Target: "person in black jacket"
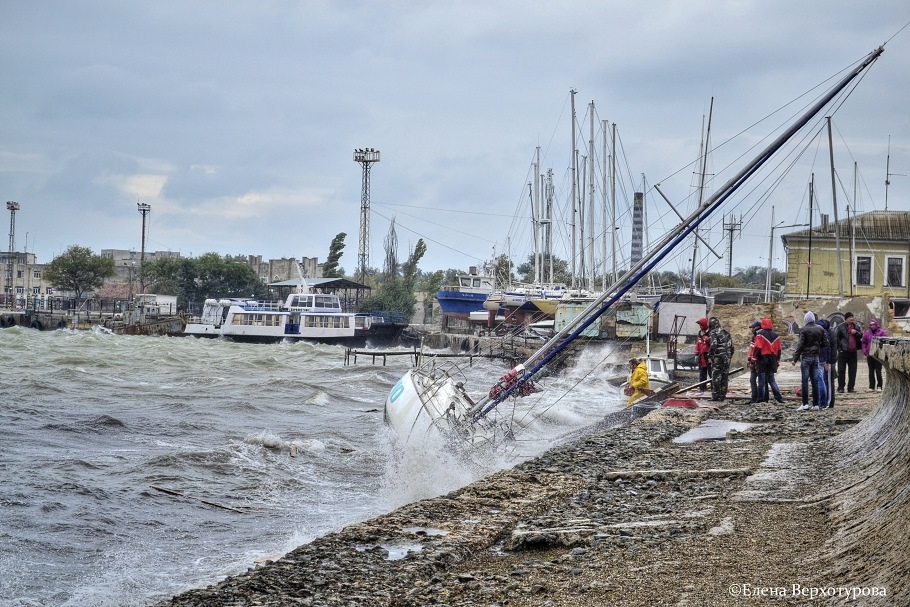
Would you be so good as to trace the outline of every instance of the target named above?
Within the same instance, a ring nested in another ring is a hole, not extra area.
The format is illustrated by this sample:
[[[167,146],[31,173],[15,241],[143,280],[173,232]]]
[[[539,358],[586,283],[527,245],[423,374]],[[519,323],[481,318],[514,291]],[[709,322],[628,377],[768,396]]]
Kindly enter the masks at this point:
[[[830,327],[830,323],[824,319],[819,319],[816,324],[826,330],[829,343],[827,347],[822,349],[819,356],[820,362],[823,366],[824,375],[827,398],[827,402],[820,408],[833,408],[835,403],[835,381],[837,377],[836,368],[837,359],[835,329]]]
[[[820,352],[828,345],[828,339],[827,332],[821,327],[816,324],[814,314],[810,311],[805,314],[804,321],[804,327],[800,330],[799,339],[793,358],[792,364],[795,365],[797,361],[802,360],[801,369],[801,389],[802,405],[796,411],[817,410],[827,403],[827,399],[823,374],[823,367],[819,359]],[[813,406],[808,405],[809,387],[810,382],[812,388]]]
[[[837,326],[835,333],[837,341],[836,345],[837,353],[838,392],[843,393],[846,379],[846,387],[848,392],[854,392],[857,369],[857,352],[861,347],[861,341],[863,333],[862,327],[855,321],[854,314],[848,311],[844,314],[845,322]]]

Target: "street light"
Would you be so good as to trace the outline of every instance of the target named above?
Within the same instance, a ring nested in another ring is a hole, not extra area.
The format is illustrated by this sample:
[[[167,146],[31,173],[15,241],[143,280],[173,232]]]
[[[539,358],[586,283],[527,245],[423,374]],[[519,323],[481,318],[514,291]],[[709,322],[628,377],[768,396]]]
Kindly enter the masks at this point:
[[[772,206],[771,224],[768,260],[766,274],[765,303],[770,303],[771,277],[774,240],[774,230],[778,228],[801,227],[807,226],[810,224],[794,224],[784,225],[783,221],[775,225],[774,222],[774,207]]]
[[[129,307],[129,302],[131,302],[132,298],[133,280],[135,268],[135,260],[127,264],[128,278],[128,300],[127,304]]]
[[[142,230],[141,247],[139,271],[140,292],[144,292],[145,287],[144,282],[144,260],[145,252],[146,230],[146,217],[150,212],[151,206],[146,203],[137,202],[137,207],[142,216]]]

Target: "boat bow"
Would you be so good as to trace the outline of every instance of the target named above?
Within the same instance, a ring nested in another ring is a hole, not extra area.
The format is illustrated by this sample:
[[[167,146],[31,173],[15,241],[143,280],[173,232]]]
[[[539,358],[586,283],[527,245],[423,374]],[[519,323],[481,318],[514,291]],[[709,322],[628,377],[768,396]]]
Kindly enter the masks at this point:
[[[503,389],[492,391],[475,402],[468,396],[463,385],[444,373],[430,372],[420,368],[408,372],[393,388],[385,404],[385,417],[403,439],[408,441],[417,436],[442,435],[455,442],[466,441],[470,445],[497,441],[496,433],[489,435],[490,424],[485,423],[487,415],[512,394],[521,394],[523,387],[587,328],[630,290],[732,195],[789,140],[808,123],[860,74],[884,52],[884,47],[880,47],[871,53],[750,162],[706,200],[699,207],[672,230],[645,256],[600,296],[591,303],[588,308],[549,340],[525,362],[511,371],[514,376]]]

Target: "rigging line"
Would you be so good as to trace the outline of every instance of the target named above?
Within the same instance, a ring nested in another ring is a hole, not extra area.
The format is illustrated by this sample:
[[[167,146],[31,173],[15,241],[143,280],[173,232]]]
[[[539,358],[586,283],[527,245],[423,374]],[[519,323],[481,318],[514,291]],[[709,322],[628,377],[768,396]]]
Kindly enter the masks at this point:
[[[454,248],[429,237],[396,221],[396,228],[400,227],[414,234],[427,241],[435,244],[454,252],[465,256],[471,259],[476,259],[476,255],[467,253],[463,251]],[[371,209],[371,212],[391,222],[392,219],[380,213],[374,209]]]
[[[391,203],[385,203],[373,201],[371,204],[387,207],[397,207],[417,209],[426,210],[430,210],[436,212],[452,212],[462,214],[469,214],[499,217],[511,217],[511,215],[492,213],[487,213],[472,211],[468,211],[460,209],[449,209],[433,207],[410,205]]]
[[[729,137],[710,150],[712,152],[721,148],[733,141],[795,103],[838,77],[845,72],[852,70],[855,66],[865,60],[865,56],[830,76],[802,93],[795,98],[747,126],[737,133]],[[770,137],[770,134],[760,139],[752,146],[731,161],[723,170],[729,169],[731,165],[739,160]],[[693,161],[658,181],[658,183],[675,176],[697,161]],[[819,94],[803,106],[803,110],[822,95]],[[789,121],[802,110],[796,110],[788,116]],[[787,123],[785,120],[772,130],[772,133]],[[862,74],[861,79],[866,76]]]
[[[910,21],[906,23],[900,28],[889,38],[883,44],[883,46],[888,43],[910,25]]]
[[[818,156],[818,148],[821,144],[822,127],[820,123],[818,128],[810,138],[811,131],[802,137],[803,141],[780,159],[776,166],[770,169],[764,177],[750,187],[743,197],[743,200],[731,206],[733,210],[740,208],[745,200],[766,183],[771,176],[775,176],[771,184],[763,195],[758,197],[746,211],[748,219],[747,224],[757,215],[758,207],[770,197],[771,193],[776,190],[790,173],[809,148],[809,144],[813,141],[819,141],[812,163],[813,167]],[[790,164],[784,167],[784,162],[791,157]]]
[[[556,133],[560,131],[559,124],[564,116],[571,99],[571,92],[564,98],[564,103],[557,119],[557,121],[552,131],[546,148],[544,148],[543,158],[544,160],[548,159],[550,149],[556,136]]]
[[[455,229],[448,225],[436,223],[416,216],[405,213],[400,213],[406,216],[440,227],[450,230],[454,232],[496,244],[496,242],[482,237],[475,233],[466,232]],[[391,219],[381,214],[376,211],[372,211],[384,218],[391,221]],[[410,229],[416,234],[421,235],[416,230]]]
[[[518,421],[523,426],[538,420],[552,408],[558,404],[572,391],[602,365],[604,364],[609,356],[618,350],[618,346],[606,352],[608,353],[595,365],[573,384],[563,391],[554,401],[538,412],[538,408],[534,407],[527,410]],[[528,422],[525,421],[533,412],[534,414]],[[623,344],[629,341],[628,337]]]

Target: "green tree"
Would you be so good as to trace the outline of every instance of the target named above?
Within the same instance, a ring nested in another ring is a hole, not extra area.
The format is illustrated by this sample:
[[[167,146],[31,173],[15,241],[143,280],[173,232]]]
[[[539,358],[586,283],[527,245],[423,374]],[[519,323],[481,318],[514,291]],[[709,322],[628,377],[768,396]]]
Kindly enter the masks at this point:
[[[423,291],[426,295],[424,302],[424,319],[432,318],[433,304],[435,300],[435,295],[442,285],[443,285],[445,274],[442,270],[438,270],[429,274],[421,273],[416,286],[415,291]]]
[[[360,312],[392,312],[398,314],[406,323],[412,317],[416,299],[414,292],[418,277],[417,265],[427,250],[424,241],[420,239],[406,262],[402,263],[402,276],[387,280],[382,283],[377,293],[361,301]]]
[[[343,250],[345,246],[344,240],[347,234],[342,232],[336,235],[332,240],[327,258],[323,265],[322,272],[323,277],[328,278],[341,278],[345,275],[343,269],[339,268],[339,260],[343,254]]]
[[[147,272],[149,283],[158,292],[177,295],[179,305],[200,304],[207,298],[259,298],[267,296],[267,288],[253,268],[248,265],[243,257],[234,258],[211,252],[196,258],[161,259],[149,265]]]
[[[86,291],[93,291],[101,288],[106,279],[116,276],[114,259],[93,254],[90,248],[75,245],[71,245],[64,253],[54,259],[44,269],[44,278],[56,288],[74,292],[78,302]]]
[[[553,255],[553,282],[555,283],[568,285],[572,283],[571,274],[568,266],[568,262]],[[534,260],[533,255],[529,255],[528,260],[516,267],[516,273],[521,281],[529,283],[533,282],[534,276]],[[542,254],[541,259],[541,280],[544,281],[549,271],[550,260],[548,256]]]
[[[512,260],[506,254],[501,254],[493,260],[484,264],[483,269],[486,274],[494,279],[497,288],[505,287],[515,280],[515,276],[512,270]]]

